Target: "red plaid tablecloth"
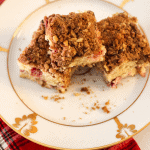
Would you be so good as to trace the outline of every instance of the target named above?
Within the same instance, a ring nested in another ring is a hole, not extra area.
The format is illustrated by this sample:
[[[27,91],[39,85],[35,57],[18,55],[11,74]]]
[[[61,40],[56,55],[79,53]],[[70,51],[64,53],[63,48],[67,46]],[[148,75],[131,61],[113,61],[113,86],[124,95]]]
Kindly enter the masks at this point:
[[[53,150],[55,149],[47,148],[32,142],[26,139],[20,135],[18,134],[14,131],[2,121],[1,117],[0,120],[0,150]],[[133,138],[130,139],[122,143],[112,147],[105,149],[106,150],[140,150],[139,146],[137,144]],[[0,0],[0,6],[4,1],[5,0]]]

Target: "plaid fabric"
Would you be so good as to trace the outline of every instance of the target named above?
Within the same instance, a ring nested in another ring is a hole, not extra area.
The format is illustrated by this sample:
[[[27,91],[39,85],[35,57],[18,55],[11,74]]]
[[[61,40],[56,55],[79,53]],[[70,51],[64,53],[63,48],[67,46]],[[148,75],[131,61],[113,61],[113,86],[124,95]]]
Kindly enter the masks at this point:
[[[0,0],[0,6],[4,1],[5,0]]]
[[[9,127],[0,119],[0,150],[53,150],[55,149],[47,148],[32,142],[26,139],[20,135],[18,134]],[[134,139],[130,139],[122,143],[112,147],[105,149],[106,150],[140,150],[139,146],[137,144]]]

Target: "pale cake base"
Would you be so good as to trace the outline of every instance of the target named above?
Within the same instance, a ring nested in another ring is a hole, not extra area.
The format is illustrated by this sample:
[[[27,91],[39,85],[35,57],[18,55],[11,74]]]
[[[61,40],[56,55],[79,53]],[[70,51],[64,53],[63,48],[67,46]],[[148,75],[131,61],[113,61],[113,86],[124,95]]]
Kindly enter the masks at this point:
[[[138,73],[139,74],[143,77],[145,77],[146,73],[146,69],[149,65],[149,63],[139,64],[138,65],[136,61],[127,61],[129,62],[125,62],[118,66],[109,73],[108,73],[104,71],[102,71],[103,75],[103,76],[105,80],[108,84],[108,86],[111,86],[112,88],[116,88],[117,86],[121,81],[121,79],[126,78],[128,76],[134,76]],[[100,62],[99,64],[97,64],[98,69],[101,70],[105,70],[101,68],[103,67],[102,66]],[[105,68],[106,70],[108,69],[106,68]],[[105,65],[104,67],[106,67]]]
[[[28,65],[25,65],[19,62],[18,63],[20,70],[20,77],[29,79],[33,81],[35,81],[42,86],[48,88],[54,88],[58,90],[59,92],[64,93],[66,90],[67,92],[67,87],[69,86],[72,74],[73,74],[76,69],[77,68],[70,68],[71,70],[70,69],[70,73],[69,75],[65,74],[67,75],[61,73],[55,72],[56,73],[45,72],[44,70],[40,70],[41,74],[40,76],[33,76],[31,72],[31,71],[34,67],[36,70],[36,67]]]

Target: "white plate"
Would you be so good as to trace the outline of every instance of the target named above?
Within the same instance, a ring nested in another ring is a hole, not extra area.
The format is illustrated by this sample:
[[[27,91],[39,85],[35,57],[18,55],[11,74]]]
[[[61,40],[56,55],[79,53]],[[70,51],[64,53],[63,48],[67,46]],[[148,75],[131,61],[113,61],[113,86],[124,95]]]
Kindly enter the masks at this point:
[[[17,28],[16,32],[14,34],[10,44],[7,62],[7,72],[6,69],[5,54],[0,53],[1,67],[2,72],[0,77],[1,99],[0,111],[1,116],[7,123],[12,128],[20,134],[33,141],[48,147],[76,149],[81,149],[98,147],[100,148],[109,146],[121,142],[137,133],[148,124],[150,119],[148,115],[150,112],[150,104],[149,100],[150,96],[149,92],[150,88],[149,72],[148,70],[145,78],[138,76],[126,78],[122,81],[123,85],[120,84],[117,89],[111,89],[107,87],[99,72],[98,74],[93,70],[91,76],[88,72],[86,75],[74,76],[72,80],[75,83],[70,86],[65,94],[59,94],[59,96],[66,98],[59,101],[59,103],[50,99],[53,96],[58,94],[55,90],[43,88],[37,84],[29,80],[19,78],[19,70],[17,64],[17,59],[21,52],[19,49],[23,50],[30,42],[33,33],[38,27],[39,23],[43,17],[54,13],[67,14],[72,11],[75,12],[89,10],[94,11],[97,21],[112,15],[113,14],[119,12],[123,12],[123,10],[116,6],[105,1],[97,0],[65,0],[63,1],[57,1],[43,6],[35,11],[26,18],[17,29],[18,23],[23,19],[18,20],[17,16],[9,15],[9,16],[16,19],[10,19],[9,24],[5,22],[0,26],[0,38],[6,33],[6,37],[1,41],[7,40],[9,37],[6,30],[12,26]],[[144,13],[148,11],[146,5],[141,5],[144,11],[142,14],[138,12],[135,14],[136,9],[130,10],[130,14],[137,16],[142,26],[144,25],[144,31],[146,31],[147,20],[150,16],[145,17]],[[110,100],[110,104],[108,108],[111,112],[108,114],[103,112],[102,109],[93,110],[94,103],[98,101],[101,108],[103,107],[108,100]],[[81,93],[80,88],[90,86],[91,91],[91,95],[83,94],[79,96],[74,96],[73,93]],[[49,97],[48,101],[43,99],[42,95]],[[139,3],[133,3],[138,7]],[[146,21],[142,19],[146,17]],[[19,11],[20,8],[15,8]],[[86,82],[81,80],[86,79]]]

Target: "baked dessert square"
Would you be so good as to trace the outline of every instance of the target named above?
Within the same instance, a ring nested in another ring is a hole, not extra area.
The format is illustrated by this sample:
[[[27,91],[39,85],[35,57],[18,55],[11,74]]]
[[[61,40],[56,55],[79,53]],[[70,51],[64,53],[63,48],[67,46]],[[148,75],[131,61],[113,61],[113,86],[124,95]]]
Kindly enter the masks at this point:
[[[68,15],[64,15],[54,14],[44,18],[45,25],[46,29],[46,38],[49,42],[50,46],[49,54],[50,53],[52,67],[55,69],[62,71],[67,68],[73,67],[76,66],[83,66],[87,65],[92,66],[93,63],[96,63],[103,60],[106,50],[101,41],[101,35],[97,27],[96,23],[96,19],[94,14],[91,10],[83,13],[76,13],[72,12]]]
[[[75,70],[75,68],[68,68],[66,69],[62,72],[60,72],[52,68],[51,64],[51,60],[50,56],[47,52],[49,51],[49,42],[45,40],[45,26],[43,21],[41,21],[40,25],[37,31],[35,32],[34,32],[30,45],[27,47],[25,49],[22,53],[18,59],[18,63],[20,70],[20,77],[29,79],[35,81],[39,84],[45,87],[50,88],[55,88],[61,92],[64,93],[69,85],[70,81],[72,75]]]
[[[121,81],[121,79],[126,77],[129,76],[133,76],[138,73],[142,76],[144,77],[146,73],[146,67],[148,67],[150,63],[150,49],[148,41],[145,35],[143,34],[138,25],[137,20],[135,17],[131,17],[125,12],[123,13],[116,14],[111,17],[104,19],[97,23],[98,28],[101,33],[102,39],[102,43],[106,48],[105,61],[98,63],[97,66],[99,69],[103,74],[106,81],[110,86],[115,88],[117,84]]]

